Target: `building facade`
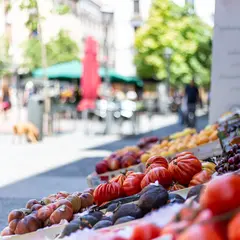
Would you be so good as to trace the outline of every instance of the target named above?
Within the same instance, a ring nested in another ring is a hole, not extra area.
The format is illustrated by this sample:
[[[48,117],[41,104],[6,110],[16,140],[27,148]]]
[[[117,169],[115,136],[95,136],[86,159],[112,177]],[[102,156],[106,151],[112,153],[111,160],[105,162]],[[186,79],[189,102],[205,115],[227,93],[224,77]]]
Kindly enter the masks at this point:
[[[115,1],[113,5],[114,5],[114,12],[115,20],[114,18],[115,40],[115,57],[116,55],[115,61],[115,65],[116,71],[123,75],[128,76],[136,76],[136,69],[134,63],[134,47],[135,31],[137,26],[133,22],[145,21],[148,17],[151,4],[151,0],[144,0],[140,1],[132,0],[122,0],[120,1]]]
[[[87,37],[90,36],[94,37],[99,44],[99,60],[100,62],[104,61],[103,50],[104,31],[101,19],[101,5],[100,1],[94,0],[38,0],[39,14],[42,19],[42,35],[44,43],[46,43],[52,38],[56,36],[61,29],[66,30],[70,36],[79,46],[80,52],[79,57],[81,60],[84,55],[84,42]],[[0,4],[0,36],[7,36],[9,40],[10,48],[9,52],[15,64],[20,66],[23,61],[23,51],[22,44],[31,37],[31,34],[25,25],[29,12],[20,10],[19,6],[22,0],[2,0]],[[67,14],[61,15],[56,12],[57,7],[62,4],[67,5],[70,10]],[[113,45],[112,38],[113,27],[111,26],[110,30],[109,47],[110,49]],[[111,51],[110,62],[112,66],[114,63],[114,51]],[[11,4],[11,8],[6,11],[8,3]]]

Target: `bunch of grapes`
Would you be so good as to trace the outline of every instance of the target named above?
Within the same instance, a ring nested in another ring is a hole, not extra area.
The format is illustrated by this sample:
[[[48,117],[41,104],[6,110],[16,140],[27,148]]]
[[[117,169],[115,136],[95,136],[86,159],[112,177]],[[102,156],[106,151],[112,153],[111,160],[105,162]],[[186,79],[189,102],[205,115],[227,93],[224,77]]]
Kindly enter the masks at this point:
[[[235,144],[227,153],[223,156],[222,157],[218,162],[217,167],[216,165],[216,170],[219,174],[223,174],[229,172],[235,171],[240,169],[240,145]]]

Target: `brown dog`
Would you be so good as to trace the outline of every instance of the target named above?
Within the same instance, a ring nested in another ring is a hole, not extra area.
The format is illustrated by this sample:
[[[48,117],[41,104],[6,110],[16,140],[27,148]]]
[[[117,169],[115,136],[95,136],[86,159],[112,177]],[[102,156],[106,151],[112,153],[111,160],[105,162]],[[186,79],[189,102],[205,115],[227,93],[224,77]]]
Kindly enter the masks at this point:
[[[31,123],[18,123],[13,126],[13,131],[15,136],[23,136],[25,135],[28,141],[32,143],[34,143],[38,142],[39,132],[38,128],[33,124]]]

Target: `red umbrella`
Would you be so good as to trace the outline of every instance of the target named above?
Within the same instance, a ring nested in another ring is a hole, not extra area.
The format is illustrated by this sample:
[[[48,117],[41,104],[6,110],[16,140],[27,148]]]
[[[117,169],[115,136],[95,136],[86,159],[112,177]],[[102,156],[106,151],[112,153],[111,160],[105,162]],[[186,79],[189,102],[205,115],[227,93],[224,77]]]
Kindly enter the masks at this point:
[[[81,111],[89,109],[94,109],[95,107],[95,103],[97,96],[97,91],[100,84],[100,78],[98,74],[97,50],[97,43],[92,37],[88,37],[86,40],[85,45],[85,56],[83,62],[83,72],[81,80],[81,89],[83,98],[78,105],[77,108],[78,111]]]

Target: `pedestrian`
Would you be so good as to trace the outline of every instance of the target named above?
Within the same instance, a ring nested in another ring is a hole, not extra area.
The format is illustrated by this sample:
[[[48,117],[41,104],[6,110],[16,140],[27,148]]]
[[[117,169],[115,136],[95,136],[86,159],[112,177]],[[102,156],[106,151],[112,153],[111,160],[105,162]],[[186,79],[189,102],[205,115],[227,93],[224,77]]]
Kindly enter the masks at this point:
[[[181,100],[181,104],[179,108],[178,115],[179,113],[179,121],[180,125],[184,125],[186,121],[187,109],[188,111],[187,106],[187,96],[183,96]]]
[[[9,87],[7,83],[5,82],[2,83],[1,96],[1,109],[4,113],[6,118],[6,115],[7,111],[11,108],[10,93]]]
[[[185,96],[187,100],[187,124],[191,127],[195,127],[196,121],[196,116],[195,114],[196,110],[196,106],[199,101],[200,103],[199,91],[194,79],[192,79],[190,83],[190,84],[187,85],[185,89]]]

